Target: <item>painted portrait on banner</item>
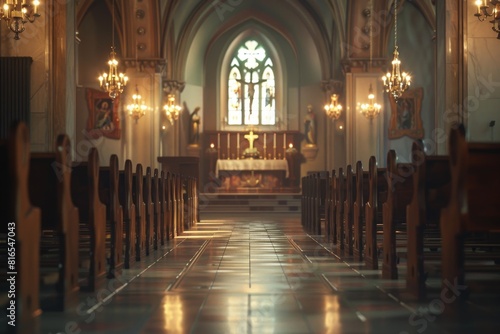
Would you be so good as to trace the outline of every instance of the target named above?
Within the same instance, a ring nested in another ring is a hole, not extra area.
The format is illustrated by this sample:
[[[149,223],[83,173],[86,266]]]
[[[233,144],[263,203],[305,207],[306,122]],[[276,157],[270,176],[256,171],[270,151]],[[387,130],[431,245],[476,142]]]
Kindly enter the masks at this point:
[[[120,139],[121,133],[118,111],[119,101],[119,96],[113,100],[109,97],[108,93],[90,88],[86,88],[86,92],[87,102],[89,113],[86,129],[91,138],[98,138],[102,136],[112,139]]]

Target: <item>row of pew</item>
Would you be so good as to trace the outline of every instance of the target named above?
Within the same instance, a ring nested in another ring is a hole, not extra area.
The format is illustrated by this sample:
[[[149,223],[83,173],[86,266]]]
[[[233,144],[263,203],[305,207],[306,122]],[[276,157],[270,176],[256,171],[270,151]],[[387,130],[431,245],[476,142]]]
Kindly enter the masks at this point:
[[[72,162],[70,141],[66,135],[59,135],[53,151],[40,153],[30,152],[29,131],[25,124],[20,123],[13,128],[9,139],[0,143],[0,177],[3,183],[0,189],[1,219],[3,227],[0,241],[2,264],[13,263],[12,267],[2,268],[2,306],[12,303],[7,297],[10,287],[7,283],[6,273],[15,272],[15,289],[16,323],[21,324],[31,323],[43,310],[66,310],[78,300],[79,291],[95,291],[103,286],[106,280],[121,274],[123,268],[128,269],[137,261],[142,260],[170,240],[198,223],[198,192],[196,179],[173,174],[137,164],[134,171],[131,160],[125,161],[124,168],[119,170],[118,156],[112,154],[108,166],[100,166],[97,149],[90,148],[86,162]],[[9,258],[15,250],[15,262],[8,262]]]
[[[463,127],[451,130],[449,138],[449,156],[434,156],[426,154],[421,142],[414,142],[412,148],[412,161],[408,163],[399,163],[395,151],[388,151],[385,169],[378,167],[376,158],[372,156],[369,161],[368,171],[364,171],[360,160],[353,171],[352,165],[334,170],[325,178],[325,172],[312,173],[302,179],[303,188],[302,201],[302,224],[309,233],[323,236],[328,239],[339,256],[363,263],[367,269],[378,269],[381,262],[381,275],[383,279],[397,279],[399,275],[398,264],[402,259],[406,258],[406,290],[421,301],[426,298],[427,289],[426,282],[429,272],[440,272],[442,289],[454,286],[467,286],[466,274],[473,270],[498,272],[500,259],[500,207],[498,203],[500,188],[500,143],[471,143],[466,141]],[[464,303],[459,302],[448,306],[448,312],[456,314]],[[461,301],[465,300],[468,293],[461,293]]]

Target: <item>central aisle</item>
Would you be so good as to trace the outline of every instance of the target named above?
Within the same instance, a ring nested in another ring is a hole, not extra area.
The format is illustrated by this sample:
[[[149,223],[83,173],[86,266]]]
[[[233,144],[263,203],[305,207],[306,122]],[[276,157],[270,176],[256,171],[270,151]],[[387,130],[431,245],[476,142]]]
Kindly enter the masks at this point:
[[[425,320],[425,333],[441,333],[435,323],[413,313],[414,309],[398,301],[389,291],[405,285],[403,281],[384,281],[379,279],[379,272],[363,270],[358,264],[342,262],[320,240],[303,232],[298,215],[269,215],[264,219],[246,214],[237,218],[210,220],[202,220],[193,230],[187,231],[131,269],[125,270],[120,278],[110,282],[106,288],[95,293],[82,296],[81,303],[74,312],[60,313],[45,313],[42,317],[42,333],[69,333],[68,328],[81,329],[83,333],[284,333],[398,333],[416,333],[422,326],[420,321],[416,327],[415,320]]]

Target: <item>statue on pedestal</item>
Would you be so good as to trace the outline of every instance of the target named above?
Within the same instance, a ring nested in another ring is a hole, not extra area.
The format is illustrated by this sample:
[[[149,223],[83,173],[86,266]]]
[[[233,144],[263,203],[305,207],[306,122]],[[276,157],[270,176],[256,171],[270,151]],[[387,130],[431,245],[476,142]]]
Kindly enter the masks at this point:
[[[199,144],[200,136],[199,132],[200,122],[200,117],[198,114],[200,107],[196,107],[192,113],[190,114],[189,125],[189,129],[188,133],[189,137],[189,145],[194,146],[198,146]],[[185,101],[184,103],[184,107],[187,111],[187,107]]]

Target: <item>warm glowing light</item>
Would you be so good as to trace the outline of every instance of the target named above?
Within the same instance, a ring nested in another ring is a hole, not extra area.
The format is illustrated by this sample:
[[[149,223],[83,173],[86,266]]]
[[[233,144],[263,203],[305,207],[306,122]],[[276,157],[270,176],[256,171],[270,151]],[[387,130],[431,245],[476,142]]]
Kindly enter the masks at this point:
[[[212,149],[215,147],[214,143],[211,143],[210,146],[211,150]]]
[[[172,124],[178,119],[180,111],[181,111],[181,107],[175,104],[175,95],[171,94],[169,94],[167,98],[167,104],[165,104],[163,108],[165,111],[167,117],[171,124]]]
[[[369,101],[370,102],[366,103],[360,105],[362,115],[371,120],[377,116],[380,113],[381,109],[381,105],[377,103],[375,103],[375,96],[373,93],[372,85],[370,84],[368,99]]]
[[[325,105],[324,108],[327,115],[332,119],[337,119],[340,117],[342,109],[342,105],[338,103],[338,95],[336,94],[332,94],[330,104]]]
[[[395,46],[393,54],[394,57],[392,63],[392,72],[387,72],[385,76],[382,77],[384,87],[387,93],[391,94],[396,101],[410,86],[411,77],[405,72],[401,72],[401,62],[399,59],[399,54],[397,42],[397,10],[397,0],[394,1],[395,37]]]
[[[25,26],[24,24],[28,22],[33,23],[37,17],[41,17],[38,11],[38,7],[40,4],[40,2],[36,0],[31,2],[26,0],[3,0],[4,3],[2,7],[0,7],[0,19],[6,21],[8,28],[15,34],[14,39],[19,40],[20,39],[19,34],[25,31]]]
[[[136,92],[132,97],[133,100],[131,104],[129,104],[126,108],[129,112],[129,116],[130,116],[135,120],[136,124],[138,120],[145,115],[148,108],[145,103],[138,91],[137,85],[136,87]]]

